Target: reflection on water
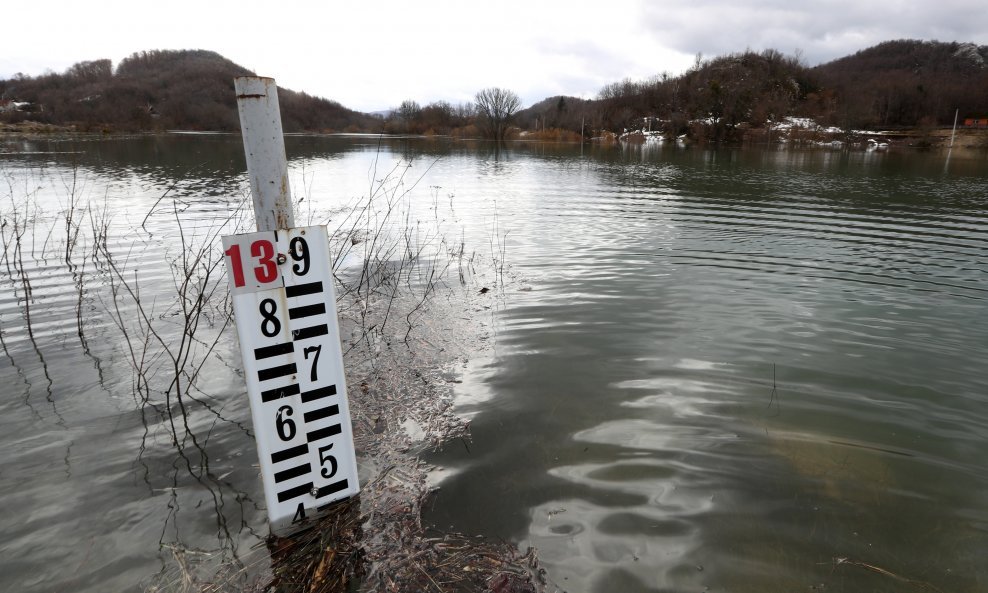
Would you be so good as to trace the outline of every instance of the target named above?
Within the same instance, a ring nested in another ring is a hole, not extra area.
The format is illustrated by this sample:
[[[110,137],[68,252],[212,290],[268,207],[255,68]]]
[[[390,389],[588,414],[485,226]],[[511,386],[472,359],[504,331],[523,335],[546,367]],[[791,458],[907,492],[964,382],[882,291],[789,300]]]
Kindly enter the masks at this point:
[[[395,166],[409,167],[396,188],[412,198],[407,227],[431,220],[469,247],[463,258],[505,258],[508,289],[489,292],[490,347],[472,358],[457,388],[459,413],[471,419],[473,441],[435,454],[439,493],[428,518],[438,526],[536,545],[552,581],[570,591],[764,590],[900,590],[905,582],[866,565],[947,591],[984,591],[988,537],[985,346],[988,342],[988,214],[984,160],[953,158],[946,169],[937,154],[685,149],[672,145],[611,148],[522,144],[496,154],[486,146],[436,140],[299,137],[287,141],[301,221],[341,224],[346,209]],[[2,467],[3,584],[20,591],[135,589],[177,564],[233,562],[247,579],[265,566],[265,518],[239,364],[224,298],[209,300],[189,341],[177,289],[183,282],[182,252],[211,245],[222,230],[243,227],[244,165],[238,136],[147,136],[103,141],[34,141],[0,150],[0,213],[3,217],[0,306]],[[206,266],[193,275],[190,295],[222,286],[223,276]],[[180,385],[170,382],[180,358]]]
[[[943,177],[940,161],[926,163],[921,156],[817,152],[685,151],[664,147],[651,152],[626,149],[620,162],[598,159],[576,172],[542,162],[542,183],[516,209],[510,252],[525,290],[508,295],[495,311],[496,353],[473,360],[461,386],[459,410],[473,419],[470,450],[453,446],[432,459],[445,468],[431,518],[440,526],[517,540],[537,547],[554,583],[580,591],[742,590],[804,590],[810,587],[895,591],[908,579],[955,591],[981,591],[988,575],[980,558],[988,543],[988,510],[983,501],[988,471],[978,449],[985,447],[984,344],[988,344],[985,274],[988,269],[986,197],[978,176]]]
[[[215,258],[181,261],[211,251],[218,232],[234,227],[241,197],[239,173],[222,172],[206,178],[206,160],[189,170],[190,151],[169,155],[155,138],[101,142],[39,142],[36,150],[10,155],[2,163],[3,271],[4,297],[0,302],[0,334],[6,361],[0,373],[3,384],[4,484],[4,584],[16,590],[132,590],[149,579],[173,555],[199,554],[233,564],[263,536],[263,512],[252,486],[256,473],[242,453],[251,440],[242,406],[236,405],[240,389],[229,380],[238,353],[228,340],[208,346],[228,333],[225,300],[208,297],[226,282]],[[226,378],[220,381],[198,380],[197,374]]]

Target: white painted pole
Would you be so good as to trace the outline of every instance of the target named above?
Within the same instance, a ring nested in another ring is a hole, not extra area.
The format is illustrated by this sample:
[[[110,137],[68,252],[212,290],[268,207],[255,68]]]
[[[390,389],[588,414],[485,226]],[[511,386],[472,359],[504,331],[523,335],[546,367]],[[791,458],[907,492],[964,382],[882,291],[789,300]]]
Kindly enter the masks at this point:
[[[295,227],[290,187],[287,170],[287,161],[275,79],[263,77],[237,77],[234,81],[256,222],[258,231],[266,231],[291,228]]]
[[[956,133],[957,121],[958,121],[959,109],[955,109],[955,117],[953,127],[950,144],[950,148],[953,148]]]

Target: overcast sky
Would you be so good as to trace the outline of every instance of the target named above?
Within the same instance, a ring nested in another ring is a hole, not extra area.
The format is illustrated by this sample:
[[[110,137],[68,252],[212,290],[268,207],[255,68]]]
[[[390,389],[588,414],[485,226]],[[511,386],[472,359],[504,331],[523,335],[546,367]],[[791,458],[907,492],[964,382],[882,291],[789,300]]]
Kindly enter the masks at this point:
[[[495,2],[410,0],[235,1],[203,0],[144,1],[10,0],[0,12],[0,79],[20,72],[33,76],[49,70],[61,72],[78,61],[108,58],[116,64],[131,53],[149,49],[205,49],[215,51],[262,76],[274,77],[281,86],[333,99],[353,109],[370,112],[395,107],[404,100],[467,102],[482,88],[499,85],[516,91],[526,106],[558,93],[591,98],[606,84],[626,78],[638,79],[662,73],[681,74],[700,52],[705,58],[742,50],[774,48],[790,55],[798,51],[809,66],[825,62],[890,39],[966,41],[988,46],[988,21],[983,0],[693,0],[662,1],[630,0],[499,0]]]

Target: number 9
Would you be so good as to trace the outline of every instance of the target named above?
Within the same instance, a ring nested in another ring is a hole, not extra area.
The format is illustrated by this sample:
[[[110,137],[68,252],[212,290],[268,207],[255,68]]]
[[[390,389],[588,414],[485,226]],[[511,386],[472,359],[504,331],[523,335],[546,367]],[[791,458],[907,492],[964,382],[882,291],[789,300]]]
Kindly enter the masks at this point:
[[[301,265],[297,263],[293,265],[293,272],[299,276],[304,276],[309,271],[310,263],[310,256],[307,243],[303,237],[295,237],[291,239],[289,246],[289,252],[293,260],[297,262],[301,262]]]

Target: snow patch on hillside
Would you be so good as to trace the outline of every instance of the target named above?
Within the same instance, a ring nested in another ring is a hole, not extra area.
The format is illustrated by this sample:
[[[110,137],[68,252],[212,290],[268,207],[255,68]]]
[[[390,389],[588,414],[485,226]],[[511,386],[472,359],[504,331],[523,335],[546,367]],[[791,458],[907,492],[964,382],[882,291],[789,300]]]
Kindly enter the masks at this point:
[[[969,43],[961,43],[958,48],[953,54],[955,58],[965,59],[982,68],[986,67],[985,57],[982,55],[981,50],[976,44],[968,42]]]

